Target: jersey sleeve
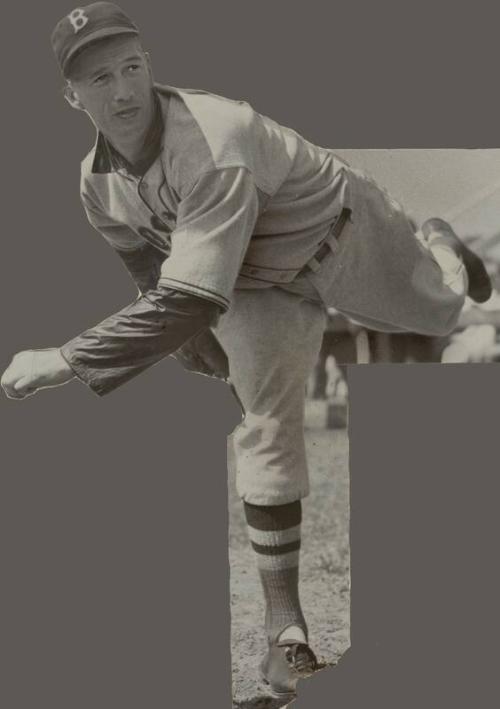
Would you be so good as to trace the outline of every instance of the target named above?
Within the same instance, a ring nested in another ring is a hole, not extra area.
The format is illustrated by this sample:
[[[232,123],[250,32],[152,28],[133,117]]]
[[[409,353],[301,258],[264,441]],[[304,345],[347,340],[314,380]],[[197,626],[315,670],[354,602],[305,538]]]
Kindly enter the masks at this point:
[[[181,199],[178,210],[176,227],[172,234],[172,248],[170,256],[163,262],[159,284],[188,292],[213,301],[225,309],[229,306],[230,298],[257,220],[259,208],[259,196],[251,172],[244,166],[220,169],[215,169],[200,176],[187,194]]]
[[[100,396],[107,394],[131,379],[166,356],[175,352],[194,336],[215,324],[220,313],[220,307],[213,303],[184,292],[160,287],[147,293],[125,308],[109,317],[94,327],[82,333],[61,347],[60,352],[77,377]]]

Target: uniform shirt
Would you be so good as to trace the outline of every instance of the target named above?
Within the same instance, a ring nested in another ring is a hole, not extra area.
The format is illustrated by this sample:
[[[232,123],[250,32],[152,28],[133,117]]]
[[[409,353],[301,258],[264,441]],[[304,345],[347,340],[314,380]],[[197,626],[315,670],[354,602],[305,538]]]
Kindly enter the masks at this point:
[[[346,183],[342,170],[343,164],[330,150],[314,146],[295,132],[254,111],[247,103],[229,100],[204,92],[156,86],[164,129],[159,154],[142,176],[135,176],[123,164],[116,164],[103,136],[99,136],[95,147],[82,163],[81,195],[89,220],[116,250],[136,250],[148,242],[165,254],[160,279],[160,284],[198,295],[228,308],[233,289],[287,284],[293,282],[301,268],[313,257],[345,201]]]

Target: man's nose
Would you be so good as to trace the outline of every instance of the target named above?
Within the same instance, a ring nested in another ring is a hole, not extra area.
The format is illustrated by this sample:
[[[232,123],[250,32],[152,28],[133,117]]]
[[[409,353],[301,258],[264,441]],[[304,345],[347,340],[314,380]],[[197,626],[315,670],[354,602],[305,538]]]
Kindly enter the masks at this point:
[[[116,79],[114,89],[114,100],[121,103],[130,101],[133,97],[133,93],[132,88],[126,79],[122,77]]]

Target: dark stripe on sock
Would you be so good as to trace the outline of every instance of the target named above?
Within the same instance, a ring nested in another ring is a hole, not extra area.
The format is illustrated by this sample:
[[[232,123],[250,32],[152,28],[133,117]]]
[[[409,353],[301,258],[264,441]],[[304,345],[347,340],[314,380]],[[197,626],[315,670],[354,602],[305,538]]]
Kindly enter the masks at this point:
[[[252,547],[256,553],[268,556],[275,556],[280,555],[299,550],[301,545],[300,539],[293,542],[277,546],[266,546],[258,544],[251,542]]]
[[[279,531],[291,528],[300,524],[302,519],[302,509],[301,500],[296,501],[285,505],[273,506],[259,506],[244,502],[244,507],[246,519],[249,526],[261,531]]]

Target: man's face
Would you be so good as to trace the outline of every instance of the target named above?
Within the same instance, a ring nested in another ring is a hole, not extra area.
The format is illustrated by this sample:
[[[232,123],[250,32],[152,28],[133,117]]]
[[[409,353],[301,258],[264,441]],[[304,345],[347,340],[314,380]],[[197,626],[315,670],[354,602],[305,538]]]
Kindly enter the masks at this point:
[[[117,36],[90,46],[75,58],[71,68],[69,84],[81,107],[89,114],[96,126],[117,148],[131,146],[141,141],[144,137],[151,123],[153,115],[153,81],[148,58],[143,51],[137,37]]]

